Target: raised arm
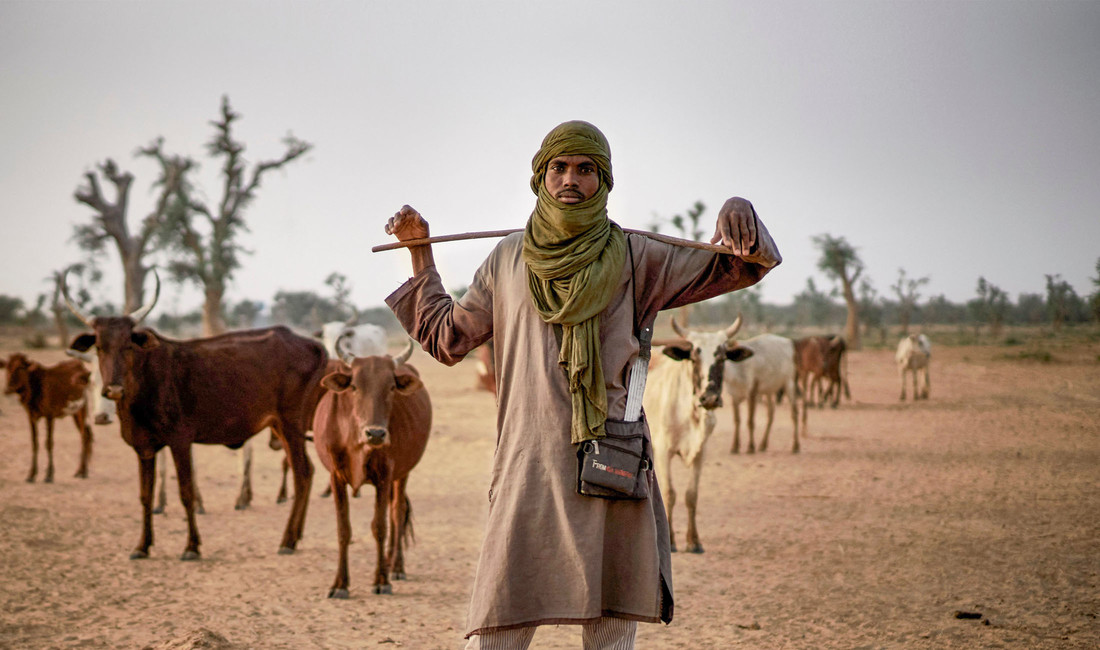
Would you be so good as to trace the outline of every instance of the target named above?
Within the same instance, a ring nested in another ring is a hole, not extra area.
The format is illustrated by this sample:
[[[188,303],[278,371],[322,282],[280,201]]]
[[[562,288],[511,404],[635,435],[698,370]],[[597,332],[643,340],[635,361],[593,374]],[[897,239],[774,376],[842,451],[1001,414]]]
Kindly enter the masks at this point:
[[[748,262],[770,268],[780,263],[782,259],[777,247],[766,228],[749,201],[739,197],[732,197],[724,203],[717,218],[715,232],[709,243],[730,247],[737,256]]]
[[[404,205],[397,213],[387,221],[385,228],[386,233],[397,237],[398,241],[426,238],[430,236],[428,223],[416,210],[408,205]],[[434,257],[430,244],[412,246],[408,249],[411,255],[414,275],[419,275],[421,271],[435,266]]]

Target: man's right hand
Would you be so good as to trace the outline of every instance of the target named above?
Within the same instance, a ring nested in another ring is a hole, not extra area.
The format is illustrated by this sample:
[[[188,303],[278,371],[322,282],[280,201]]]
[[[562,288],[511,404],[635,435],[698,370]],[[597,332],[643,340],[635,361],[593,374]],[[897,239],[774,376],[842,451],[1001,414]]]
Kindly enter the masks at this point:
[[[426,238],[430,236],[428,223],[417,211],[408,205],[404,205],[395,215],[388,220],[385,226],[385,233],[396,236],[398,240],[403,241]]]

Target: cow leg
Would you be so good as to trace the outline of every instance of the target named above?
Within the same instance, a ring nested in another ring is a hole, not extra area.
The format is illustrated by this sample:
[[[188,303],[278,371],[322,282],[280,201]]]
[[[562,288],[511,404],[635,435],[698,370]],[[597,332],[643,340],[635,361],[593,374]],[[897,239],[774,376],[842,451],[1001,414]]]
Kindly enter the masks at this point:
[[[655,447],[654,452],[654,468],[660,492],[663,498],[669,530],[670,550],[676,552],[675,536],[674,532],[672,514],[676,499],[676,493],[671,483],[670,472],[671,450],[667,448]],[[664,435],[652,435],[651,439],[663,442],[669,440],[669,434]]]
[[[247,440],[238,450],[238,460],[240,476],[240,488],[238,498],[235,505],[235,510],[243,510],[249,508],[252,498],[251,474],[252,458],[252,447],[251,440]]]
[[[748,444],[746,450],[747,454],[754,454],[756,450],[754,434],[755,430],[755,420],[756,398],[755,388],[750,391],[747,401],[747,414]],[[765,447],[762,446],[760,450],[764,451]]]
[[[692,462],[690,482],[686,492],[685,504],[687,509],[688,525],[686,537],[687,551],[691,553],[703,553],[704,550],[699,537],[696,525],[696,518],[698,490],[701,472],[705,458],[702,449]]]
[[[149,558],[149,549],[153,542],[152,510],[156,457],[155,452],[148,452],[146,458],[138,451],[139,469],[139,497],[142,505],[143,521],[142,534],[137,546],[130,555],[130,560]]]
[[[733,417],[734,433],[730,451],[730,453],[735,454],[740,453],[740,417],[739,404],[731,399],[732,405]]]
[[[351,539],[351,529],[347,488],[347,483],[338,478],[334,472],[331,477],[330,487],[336,512],[338,544],[339,549],[338,558],[338,566],[335,580],[328,594],[328,598],[347,599],[349,595],[348,547]]]
[[[289,460],[285,452],[281,462],[282,470],[282,477],[280,490],[277,496],[276,503],[280,504],[285,503],[288,499],[287,477],[290,467]],[[332,488],[331,484],[325,486],[325,493],[331,493]]]
[[[390,506],[389,550],[387,560],[390,577],[395,580],[406,580],[406,574],[404,569],[403,544],[410,511],[410,507],[406,491],[407,477],[394,481],[391,495]]]
[[[763,397],[767,411],[767,421],[764,435],[759,448],[761,452],[766,451],[770,434],[774,419],[775,409],[774,395],[767,395]]]
[[[393,589],[388,579],[385,546],[387,529],[388,508],[393,488],[390,476],[383,476],[376,485],[376,493],[375,508],[372,523],[372,532],[376,542],[376,570],[372,590],[374,594],[391,594]]]
[[[77,478],[87,478],[88,474],[88,470],[92,453],[93,435],[91,428],[87,422],[87,411],[85,407],[73,415],[73,420],[77,427],[81,440],[81,450],[78,470],[73,476]]]
[[[313,469],[305,449],[304,432],[285,429],[279,433],[284,443],[294,477],[295,495],[288,521],[278,553],[283,555],[293,554],[297,543],[302,537],[308,505],[308,498],[311,486]]]
[[[54,478],[53,444],[54,422],[53,417],[46,417],[46,430],[45,447],[47,459],[47,463],[46,474],[44,479],[44,483],[52,483]]]
[[[923,398],[928,400],[930,393],[930,367],[926,366],[922,371],[924,382]]]
[[[799,420],[797,400],[791,398],[791,412],[793,432],[793,438],[792,453],[796,453],[800,450],[799,437]],[[803,427],[805,426],[805,422],[803,419]],[[803,417],[805,417],[805,413],[803,411]]]
[[[28,413],[28,417],[30,426],[31,443],[32,451],[32,460],[30,469],[25,481],[32,484],[36,480],[37,472],[37,463],[39,447],[37,426],[35,417]]]
[[[156,496],[156,504],[152,511],[155,514],[164,514],[167,499],[166,495],[167,465],[167,448],[161,448],[154,457],[155,466],[156,484],[155,494]]]
[[[914,401],[918,400],[920,396],[918,390],[918,372],[915,368],[911,372],[913,387],[913,399]]]
[[[901,378],[901,392],[899,400],[904,402],[906,398],[906,380],[905,371],[904,367],[899,369],[899,374]]]
[[[195,514],[195,500],[192,470],[191,445],[185,442],[179,446],[171,447],[172,456],[175,464],[179,486],[180,499],[185,511],[188,524],[188,543],[180,559],[185,561],[200,559],[199,549],[200,541]]]

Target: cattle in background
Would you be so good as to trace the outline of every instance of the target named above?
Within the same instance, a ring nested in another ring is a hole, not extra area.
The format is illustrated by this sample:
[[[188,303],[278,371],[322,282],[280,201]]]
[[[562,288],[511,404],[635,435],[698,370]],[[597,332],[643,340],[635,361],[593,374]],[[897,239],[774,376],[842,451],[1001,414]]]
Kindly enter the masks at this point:
[[[6,361],[0,358],[0,368],[6,368],[7,375],[4,393],[17,395],[28,416],[30,426],[32,450],[32,463],[25,481],[34,482],[37,476],[39,443],[37,421],[46,418],[45,444],[47,464],[44,482],[52,484],[54,477],[53,444],[54,420],[71,416],[80,435],[81,447],[79,466],[74,476],[86,479],[92,451],[93,435],[87,420],[86,388],[90,382],[90,372],[78,360],[68,360],[48,367],[29,359],[21,353],[14,353]]]
[[[850,402],[851,398],[847,374],[847,347],[845,339],[839,335],[833,336],[819,337],[819,344],[822,345],[824,361],[823,376],[829,383],[822,396],[819,405],[823,404],[831,399],[831,407],[835,408],[839,405],[842,388],[845,396]]]
[[[899,342],[895,356],[901,380],[901,389],[900,400],[904,401],[906,397],[906,372],[912,373],[913,393],[913,399],[928,399],[930,391],[930,374],[931,342],[925,334],[904,336]],[[923,387],[918,392],[918,374],[923,376]]]
[[[357,489],[370,482],[376,491],[372,531],[376,544],[376,568],[372,590],[376,595],[393,592],[389,577],[405,579],[403,551],[406,535],[411,532],[411,507],[406,492],[409,473],[422,457],[429,437],[432,415],[430,398],[414,367],[406,363],[413,349],[411,340],[406,351],[395,358],[385,355],[356,358],[350,355],[342,357],[346,363],[323,378],[322,385],[327,391],[322,395],[314,415],[314,445],[320,461],[330,471],[333,498],[337,516],[339,555],[336,578],[327,595],[331,598],[348,598],[348,550],[351,534],[347,488]]]
[[[685,331],[672,319],[673,330],[684,340],[663,347],[665,357],[650,371],[643,402],[651,432],[655,468],[669,523],[672,550],[676,549],[671,517],[677,496],[671,485],[670,468],[672,455],[679,455],[691,474],[685,497],[688,521],[686,540],[688,552],[703,553],[696,526],[696,511],[699,483],[706,443],[714,429],[716,418],[714,410],[721,406],[726,361],[742,362],[753,355],[752,351],[738,345],[734,338],[743,320],[739,316],[729,328],[716,332]]]
[[[730,453],[740,453],[740,403],[747,402],[748,443],[746,453],[755,453],[754,429],[755,410],[758,399],[763,399],[767,409],[767,424],[758,450],[762,452],[766,450],[773,421],[778,394],[783,391],[789,396],[793,429],[792,452],[799,452],[798,401],[796,395],[795,347],[791,339],[772,334],[763,334],[740,342],[739,346],[752,351],[751,357],[741,362],[727,361],[724,376],[725,389],[729,396],[733,412],[734,433]]]
[[[155,453],[163,447],[169,447],[176,467],[181,499],[188,521],[188,542],[180,559],[198,559],[200,542],[195,517],[191,464],[191,444],[221,444],[235,449],[265,427],[271,427],[282,440],[290,457],[295,480],[295,499],[279,550],[280,554],[292,553],[303,532],[312,470],[305,448],[305,435],[327,358],[323,346],[314,340],[297,336],[284,327],[235,332],[187,342],[164,338],[152,330],[136,327],[156,303],[160,287],[159,276],[153,301],[128,316],[88,318],[72,304],[63,275],[62,288],[68,307],[95,332],[77,336],[70,347],[83,352],[96,344],[106,396],[117,402],[121,436],[138,454],[143,515],[142,534],[130,559],[146,558],[153,541],[152,515]]]
[[[323,324],[321,328],[313,333],[314,338],[320,339],[324,345],[329,357],[333,359],[340,359],[347,355],[359,357],[382,355],[386,353],[386,334],[384,329],[378,325],[367,323],[357,325],[359,316],[357,312],[349,321],[334,321]]]
[[[477,387],[490,393],[495,396],[497,392],[495,369],[494,346],[491,339],[476,349],[477,367],[476,373],[477,379]]]

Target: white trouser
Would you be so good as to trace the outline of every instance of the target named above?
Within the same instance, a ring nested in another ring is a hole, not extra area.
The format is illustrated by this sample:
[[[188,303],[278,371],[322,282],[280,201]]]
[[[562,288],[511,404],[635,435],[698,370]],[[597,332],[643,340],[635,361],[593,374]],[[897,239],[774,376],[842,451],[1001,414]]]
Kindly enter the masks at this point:
[[[604,617],[593,623],[582,625],[583,650],[633,650],[637,628],[637,622],[611,617]],[[524,627],[515,629],[487,633],[471,636],[464,650],[527,650],[533,639],[537,627]]]

